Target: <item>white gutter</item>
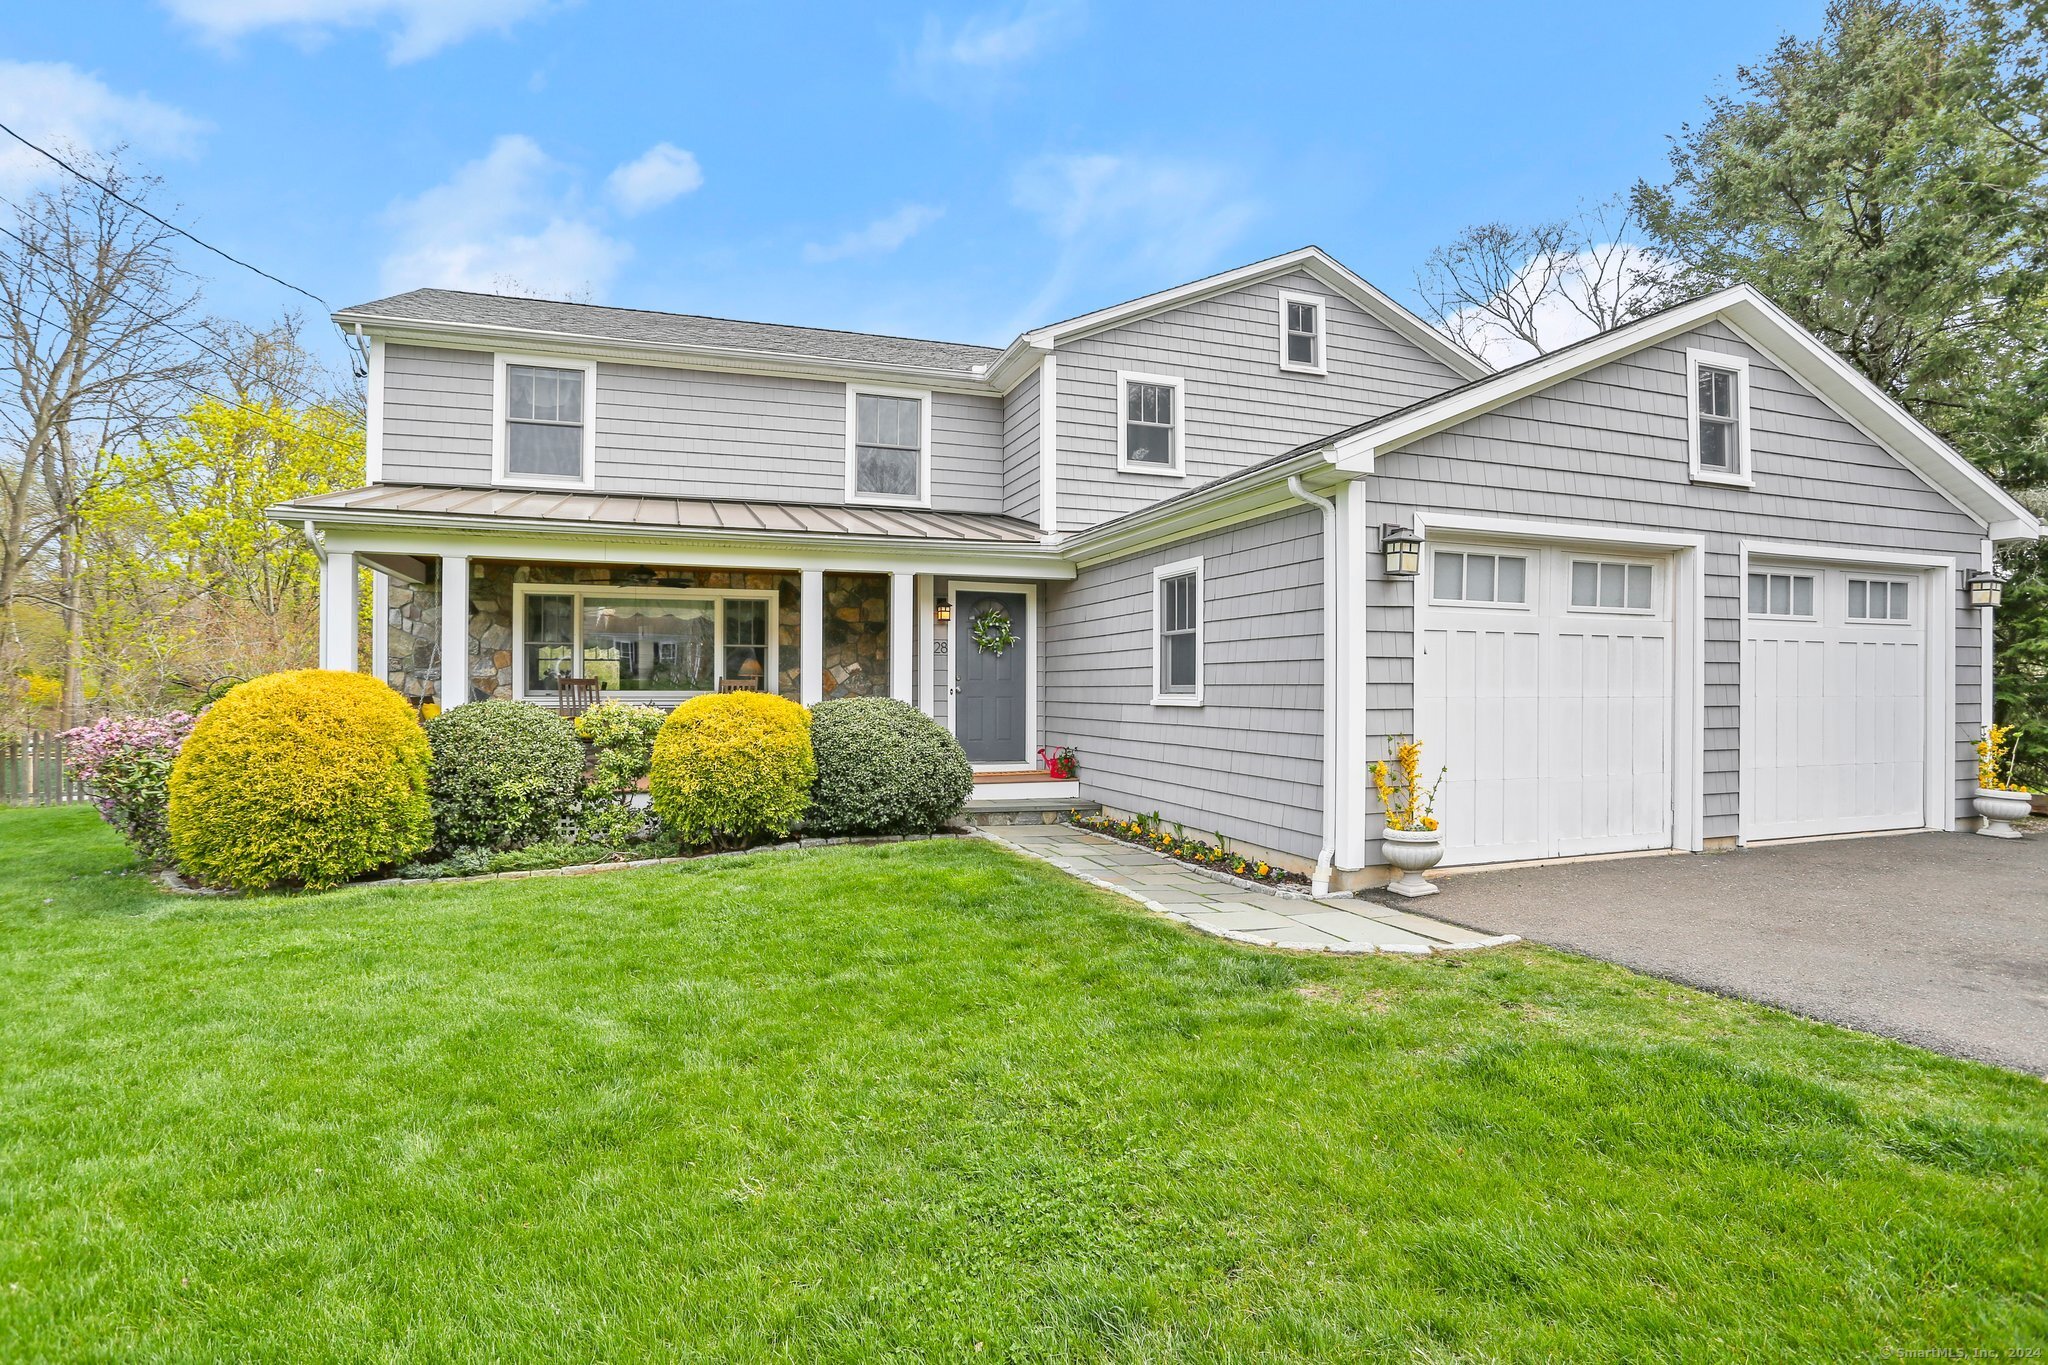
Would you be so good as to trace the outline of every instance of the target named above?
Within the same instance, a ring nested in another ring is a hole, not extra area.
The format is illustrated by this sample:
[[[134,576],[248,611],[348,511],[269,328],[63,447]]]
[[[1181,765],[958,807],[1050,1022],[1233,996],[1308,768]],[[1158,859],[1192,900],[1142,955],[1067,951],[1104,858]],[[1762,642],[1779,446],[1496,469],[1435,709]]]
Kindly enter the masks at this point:
[[[1323,517],[1323,556],[1324,584],[1322,608],[1323,640],[1323,743],[1322,844],[1312,881],[1312,894],[1318,898],[1329,895],[1334,862],[1337,767],[1336,759],[1337,671],[1337,509],[1334,501],[1309,491],[1299,474],[1289,476],[1286,489],[1297,499],[1321,510]]]

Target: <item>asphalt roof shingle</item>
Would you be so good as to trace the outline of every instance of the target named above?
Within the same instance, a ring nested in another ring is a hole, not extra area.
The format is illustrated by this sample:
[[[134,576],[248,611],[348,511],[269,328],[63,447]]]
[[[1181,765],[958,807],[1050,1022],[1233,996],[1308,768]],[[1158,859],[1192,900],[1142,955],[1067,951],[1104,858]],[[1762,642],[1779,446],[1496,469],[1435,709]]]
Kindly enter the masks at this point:
[[[594,339],[763,352],[820,359],[968,373],[997,359],[1001,349],[984,346],[501,295],[429,288],[421,289],[345,308],[336,317],[506,328]]]

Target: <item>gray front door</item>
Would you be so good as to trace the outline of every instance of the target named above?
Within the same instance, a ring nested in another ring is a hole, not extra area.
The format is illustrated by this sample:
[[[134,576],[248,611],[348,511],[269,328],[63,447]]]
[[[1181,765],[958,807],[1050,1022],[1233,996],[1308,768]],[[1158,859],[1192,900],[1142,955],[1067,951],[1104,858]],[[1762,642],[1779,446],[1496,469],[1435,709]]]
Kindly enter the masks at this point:
[[[1025,594],[961,590],[954,593],[953,644],[955,734],[972,763],[1027,763],[1027,680],[1032,642],[1027,638],[1028,618]],[[983,649],[973,641],[973,620],[992,603],[1008,615],[1017,642],[997,656]]]

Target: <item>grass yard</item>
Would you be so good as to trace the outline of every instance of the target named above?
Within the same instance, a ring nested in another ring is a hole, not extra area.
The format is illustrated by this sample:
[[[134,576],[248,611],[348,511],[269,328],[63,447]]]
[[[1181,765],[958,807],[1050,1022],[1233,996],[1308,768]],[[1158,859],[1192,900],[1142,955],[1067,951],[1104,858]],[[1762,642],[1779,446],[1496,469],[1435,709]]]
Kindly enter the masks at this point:
[[[222,901],[155,894],[88,809],[0,813],[0,1359],[1023,1357],[1819,1358],[2048,1343],[2048,1093],[2040,1083],[1532,949],[1421,961],[1290,957],[1209,941],[979,842],[840,848],[599,876]]]

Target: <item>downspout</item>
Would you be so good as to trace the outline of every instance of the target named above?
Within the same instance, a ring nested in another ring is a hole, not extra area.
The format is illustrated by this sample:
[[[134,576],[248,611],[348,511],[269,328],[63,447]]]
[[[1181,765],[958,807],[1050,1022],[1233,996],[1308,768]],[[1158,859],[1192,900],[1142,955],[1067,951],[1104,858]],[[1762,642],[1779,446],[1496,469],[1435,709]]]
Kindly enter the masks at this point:
[[[1336,785],[1338,765],[1336,761],[1338,578],[1336,544],[1338,513],[1334,502],[1309,490],[1299,475],[1292,475],[1286,485],[1290,494],[1299,500],[1320,509],[1323,515],[1323,665],[1322,846],[1312,880],[1312,894],[1319,898],[1329,895],[1333,872],[1336,825]]]

